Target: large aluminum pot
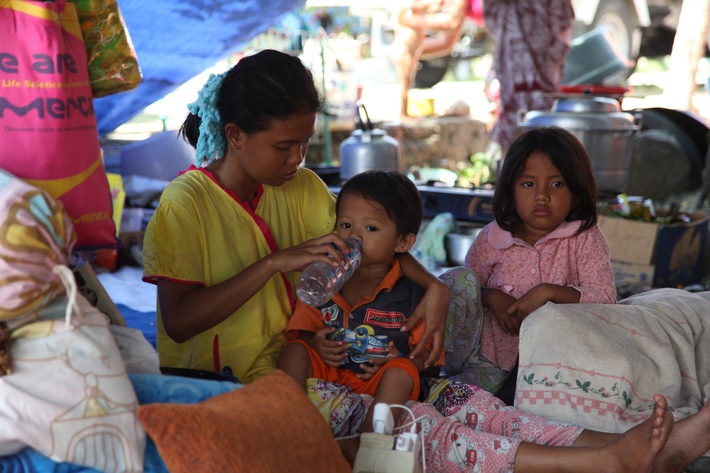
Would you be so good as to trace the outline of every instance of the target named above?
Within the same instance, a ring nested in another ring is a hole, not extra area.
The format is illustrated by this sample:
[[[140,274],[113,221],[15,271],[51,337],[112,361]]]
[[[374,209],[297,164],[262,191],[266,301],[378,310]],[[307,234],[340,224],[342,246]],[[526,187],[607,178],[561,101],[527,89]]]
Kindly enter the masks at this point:
[[[633,115],[622,111],[618,100],[608,97],[586,96],[573,96],[556,99],[550,111],[530,111],[524,114],[524,119],[519,122],[519,127],[523,130],[538,127],[558,126],[569,130],[582,142],[590,157],[599,192],[621,193],[626,191],[633,154],[633,141],[640,128],[639,119]]]
[[[346,180],[361,172],[374,169],[399,171],[400,161],[400,146],[396,139],[388,135],[385,130],[374,128],[363,104],[357,102],[356,128],[351,135],[340,144],[340,180]],[[360,113],[361,108],[367,120],[363,121]]]

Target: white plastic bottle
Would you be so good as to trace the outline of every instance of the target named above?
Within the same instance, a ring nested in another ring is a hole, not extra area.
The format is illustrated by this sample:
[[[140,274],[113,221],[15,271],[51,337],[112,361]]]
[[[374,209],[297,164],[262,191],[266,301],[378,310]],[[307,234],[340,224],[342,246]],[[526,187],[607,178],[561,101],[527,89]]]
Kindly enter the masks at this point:
[[[325,303],[340,290],[346,281],[352,276],[359,266],[361,257],[361,241],[355,237],[351,237],[345,240],[350,249],[346,255],[346,260],[341,265],[334,267],[326,263],[319,261],[314,262],[307,266],[298,279],[296,291],[298,298],[307,305],[318,306]]]

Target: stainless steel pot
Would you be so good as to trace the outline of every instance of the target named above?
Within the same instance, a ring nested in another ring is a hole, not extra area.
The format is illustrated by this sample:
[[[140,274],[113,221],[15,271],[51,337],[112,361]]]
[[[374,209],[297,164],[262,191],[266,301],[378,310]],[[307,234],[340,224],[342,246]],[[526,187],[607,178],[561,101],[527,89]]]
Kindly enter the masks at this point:
[[[464,265],[466,256],[469,250],[482,228],[480,227],[468,227],[446,234],[445,247],[447,254],[448,263],[453,266],[460,266]]]
[[[633,153],[633,140],[640,129],[639,118],[622,111],[619,102],[615,99],[607,97],[582,96],[556,98],[551,111],[528,111],[519,123],[521,130],[537,127],[558,126],[569,130],[582,142],[590,157],[599,192],[623,193],[627,185]]]
[[[351,135],[340,144],[340,180],[346,180],[361,172],[374,169],[399,171],[400,161],[400,146],[396,139],[388,135],[384,129],[375,129],[370,121],[367,111],[362,103],[358,101],[356,116],[356,128]],[[362,119],[361,110],[365,113],[365,120]]]

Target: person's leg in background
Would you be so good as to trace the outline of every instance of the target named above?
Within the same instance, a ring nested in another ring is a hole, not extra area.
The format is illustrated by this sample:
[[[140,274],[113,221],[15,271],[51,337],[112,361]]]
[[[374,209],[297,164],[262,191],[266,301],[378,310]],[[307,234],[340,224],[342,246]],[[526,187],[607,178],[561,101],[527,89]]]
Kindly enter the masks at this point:
[[[430,59],[450,54],[460,35],[468,4],[468,0],[421,0],[413,2],[399,11],[395,31],[395,38],[393,46],[393,58],[398,81],[400,88],[400,117],[408,117],[408,93],[413,83],[419,59]]]

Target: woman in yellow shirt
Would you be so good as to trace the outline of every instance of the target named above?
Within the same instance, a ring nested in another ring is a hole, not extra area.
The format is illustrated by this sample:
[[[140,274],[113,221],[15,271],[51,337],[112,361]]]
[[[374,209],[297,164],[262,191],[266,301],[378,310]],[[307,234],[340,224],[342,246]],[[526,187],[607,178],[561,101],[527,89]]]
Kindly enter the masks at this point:
[[[295,57],[269,49],[243,59],[225,74],[211,76],[199,95],[181,129],[182,136],[196,148],[197,165],[184,172],[167,186],[146,231],[144,247],[144,280],[158,285],[157,346],[162,366],[221,371],[226,367],[247,383],[272,372],[285,341],[284,331],[295,304],[295,282],[299,271],[316,259],[337,264],[341,254],[332,244],[344,249],[344,242],[333,233],[335,220],[334,196],[314,172],[301,166],[314,131],[316,116],[324,104],[309,70]],[[404,272],[428,290],[415,318],[427,317],[427,339],[433,339],[435,350],[428,363],[433,364],[443,347],[443,327],[448,305],[448,288],[420,265],[409,254],[402,259]]]

